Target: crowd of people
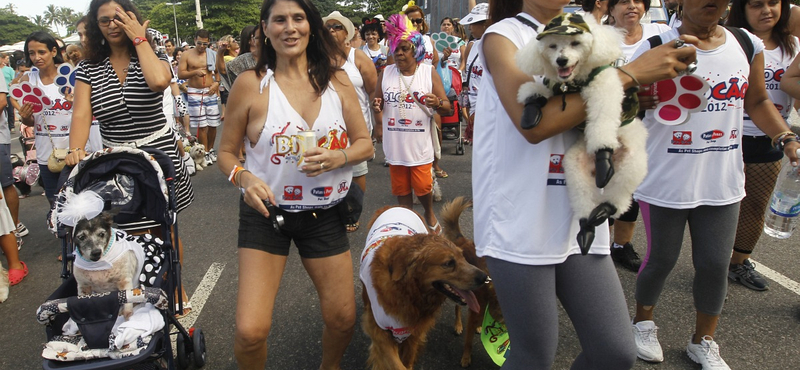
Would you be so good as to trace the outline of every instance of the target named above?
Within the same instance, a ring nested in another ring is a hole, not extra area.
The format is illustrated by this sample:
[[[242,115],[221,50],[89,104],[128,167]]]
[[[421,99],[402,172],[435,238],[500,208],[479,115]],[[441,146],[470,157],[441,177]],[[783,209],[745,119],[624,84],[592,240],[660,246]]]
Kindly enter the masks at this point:
[[[691,229],[696,324],[687,344],[687,355],[706,369],[727,369],[714,336],[730,279],[758,291],[769,287],[749,259],[761,235],[765,211],[784,156],[795,166],[800,142],[786,123],[800,86],[779,82],[799,80],[800,11],[785,0],[732,0],[718,0],[704,2],[666,1],[671,13],[670,25],[641,23],[651,6],[648,0],[584,0],[583,15],[621,31],[618,75],[625,88],[639,88],[640,115],[647,129],[648,174],[633,196],[633,206],[612,224],[599,227],[589,255],[582,256],[574,235],[580,227],[570,207],[563,172],[552,169],[552,157],[562,155],[579,138],[575,128],[587,118],[579,94],[568,94],[540,107],[541,119],[533,129],[522,129],[523,105],[516,100],[520,85],[533,80],[515,64],[514,53],[550,27],[569,0],[516,0],[470,1],[470,12],[461,18],[445,17],[436,21],[443,36],[433,34],[423,9],[411,3],[390,16],[376,15],[355,23],[338,11],[323,16],[310,0],[266,0],[259,16],[237,36],[213,37],[208,30],[197,30],[190,45],[177,45],[149,28],[131,0],[93,0],[77,27],[81,44],[67,46],[46,32],[35,32],[26,39],[23,58],[13,66],[6,54],[0,59],[0,152],[0,245],[6,257],[11,285],[19,284],[29,272],[18,253],[27,230],[19,218],[19,200],[11,172],[10,141],[18,116],[21,128],[32,127],[38,168],[45,195],[52,205],[66,172],[49,169],[48,159],[63,150],[67,167],[105,147],[153,147],[168,153],[176,169],[178,211],[186,209],[194,199],[191,177],[195,164],[184,145],[202,145],[205,162],[215,165],[240,191],[238,245],[239,273],[234,354],[240,369],[264,368],[273,309],[292,242],[319,294],[323,323],[321,368],[336,369],[354,332],[356,302],[348,234],[359,229],[359,214],[348,213],[351,202],[362,202],[375,143],[381,144],[397,205],[411,209],[417,195],[429,233],[443,233],[433,208],[435,180],[449,177],[441,165],[442,121],[464,116],[466,142],[473,146],[474,233],[478,256],[485,257],[514,347],[503,369],[550,369],[558,345],[558,300],[567,311],[583,346],[573,369],[631,369],[637,357],[648,362],[664,362],[654,312],[665,281],[678,260],[686,224]],[[659,123],[652,113],[660,102],[650,90],[655,82],[680,76],[696,60],[698,74],[741,93],[709,97],[709,109],[693,114],[680,130],[702,134],[710,121],[739,144],[709,151],[701,140],[675,143],[673,128]],[[9,96],[10,84],[24,82],[37,86],[56,104],[39,112]],[[637,273],[634,315],[631,319],[614,263]],[[63,63],[77,68],[75,90],[60,90],[53,80]],[[644,263],[631,242],[640,212],[648,240]],[[321,197],[287,195],[286,187],[350,189]],[[131,231],[153,232],[154,223],[145,221],[120,226]],[[526,171],[506,164],[509,157],[530,165]],[[448,47],[435,46],[441,36],[455,40]],[[192,310],[184,292],[182,316]],[[509,200],[524,185],[527,197]],[[270,219],[282,215],[284,226],[276,227]],[[695,150],[691,155],[674,147],[678,144]],[[217,129],[223,127],[217,150]]]

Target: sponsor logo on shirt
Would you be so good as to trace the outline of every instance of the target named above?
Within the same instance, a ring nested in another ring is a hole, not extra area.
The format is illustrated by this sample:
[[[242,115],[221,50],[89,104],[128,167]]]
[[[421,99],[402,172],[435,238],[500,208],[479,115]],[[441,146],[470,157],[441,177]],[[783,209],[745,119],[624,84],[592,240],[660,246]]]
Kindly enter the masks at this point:
[[[564,173],[563,164],[562,166],[563,155],[559,154],[551,154],[550,159],[549,169],[549,173]]]
[[[673,134],[671,143],[674,145],[692,145],[692,131],[673,131]]]
[[[318,197],[322,197],[326,198],[330,196],[333,192],[333,188],[331,187],[316,187],[318,188],[314,188],[311,190],[311,194]]]
[[[340,194],[347,192],[349,189],[349,185],[348,187],[347,181],[343,181],[339,183],[337,191],[339,195]]]
[[[284,189],[283,199],[287,201],[303,201],[303,195],[302,186],[285,186]]]
[[[404,126],[410,125],[412,121],[408,119],[401,119],[400,118],[399,123]]]
[[[396,123],[395,118],[389,118],[388,125],[389,126],[395,126]]]
[[[701,134],[702,139],[708,141],[706,142],[710,142],[717,141],[715,140],[725,136],[724,132],[723,132],[719,130],[711,130],[713,131],[708,131]]]
[[[731,140],[733,140],[738,138],[739,133],[738,129],[732,129],[729,138]]]

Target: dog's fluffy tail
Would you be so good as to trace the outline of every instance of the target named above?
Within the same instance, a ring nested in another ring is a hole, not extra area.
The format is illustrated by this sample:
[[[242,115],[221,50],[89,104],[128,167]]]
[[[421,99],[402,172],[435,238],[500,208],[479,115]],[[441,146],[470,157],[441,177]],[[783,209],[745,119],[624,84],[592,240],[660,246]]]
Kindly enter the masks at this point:
[[[443,206],[441,211],[443,232],[445,237],[449,240],[455,243],[459,238],[464,237],[461,231],[459,223],[459,219],[464,210],[472,206],[472,201],[467,201],[464,197],[460,196]]]

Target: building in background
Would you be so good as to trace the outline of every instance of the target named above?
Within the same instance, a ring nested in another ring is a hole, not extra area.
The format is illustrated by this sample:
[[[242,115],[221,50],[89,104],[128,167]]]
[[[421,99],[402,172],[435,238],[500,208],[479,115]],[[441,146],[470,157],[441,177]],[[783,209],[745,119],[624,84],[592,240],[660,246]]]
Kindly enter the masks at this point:
[[[439,24],[442,18],[447,17],[460,19],[469,13],[471,9],[469,1],[463,0],[421,0],[417,2],[418,6],[422,7],[426,14],[427,21],[430,26],[430,32],[440,32]],[[488,1],[479,1],[477,3],[489,2]]]

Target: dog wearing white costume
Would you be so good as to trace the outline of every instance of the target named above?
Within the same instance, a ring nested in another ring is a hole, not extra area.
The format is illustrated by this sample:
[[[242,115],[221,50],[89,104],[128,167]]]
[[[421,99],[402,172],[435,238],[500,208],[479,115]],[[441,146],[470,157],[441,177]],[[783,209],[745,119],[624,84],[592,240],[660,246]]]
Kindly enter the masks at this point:
[[[518,91],[518,102],[525,104],[521,125],[523,129],[530,129],[536,126],[541,118],[541,109],[552,96],[579,92],[585,104],[587,120],[577,128],[583,128],[579,140],[564,153],[563,164],[571,206],[579,219],[581,229],[576,238],[583,254],[587,254],[594,239],[594,229],[611,217],[618,217],[630,207],[632,194],[645,177],[647,169],[647,155],[645,151],[647,132],[640,119],[635,116],[638,110],[637,88],[625,91],[613,64],[623,55],[620,48],[621,34],[612,27],[598,25],[592,17],[584,18],[576,14],[564,13],[552,20],[537,37],[519,50],[516,56],[516,63],[524,73],[535,77],[535,81],[523,84]],[[562,108],[567,109],[564,99]],[[575,110],[581,107],[568,107]]]

